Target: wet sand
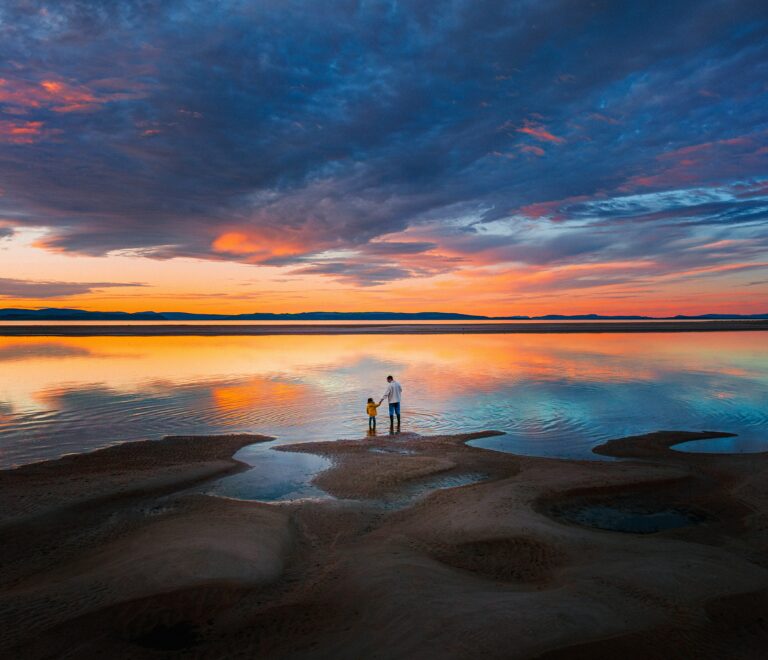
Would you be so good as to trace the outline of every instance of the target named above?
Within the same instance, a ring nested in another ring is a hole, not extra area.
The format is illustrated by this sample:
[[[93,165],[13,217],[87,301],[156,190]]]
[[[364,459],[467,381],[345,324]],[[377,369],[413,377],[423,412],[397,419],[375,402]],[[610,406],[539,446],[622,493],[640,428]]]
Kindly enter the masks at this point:
[[[0,495],[4,504],[0,541],[0,656],[30,658],[257,657],[282,658],[759,658],[768,643],[768,454],[710,455],[675,452],[670,446],[678,441],[723,435],[668,432],[607,442],[597,452],[624,460],[582,461],[523,457],[470,447],[465,442],[491,433],[426,437],[407,434],[366,439],[281,446],[280,451],[312,452],[331,458],[333,467],[317,476],[314,482],[338,499],[270,504],[232,500],[191,493],[188,487],[243,468],[230,457],[242,445],[265,439],[259,436],[190,437],[121,445],[87,454],[0,472]],[[559,515],[564,507],[597,505],[640,509],[659,506],[696,514],[696,523],[656,533],[621,533],[568,522]]]
[[[127,324],[123,325],[68,325],[32,325],[22,322],[12,325],[0,325],[0,336],[193,336],[280,335],[407,334],[496,334],[521,333],[617,333],[745,331],[768,330],[768,320],[707,320],[703,321],[673,321],[559,322],[524,321],[497,323],[407,323],[390,322],[350,324],[301,324],[269,325],[256,323],[240,325],[180,323],[176,324],[138,325]]]

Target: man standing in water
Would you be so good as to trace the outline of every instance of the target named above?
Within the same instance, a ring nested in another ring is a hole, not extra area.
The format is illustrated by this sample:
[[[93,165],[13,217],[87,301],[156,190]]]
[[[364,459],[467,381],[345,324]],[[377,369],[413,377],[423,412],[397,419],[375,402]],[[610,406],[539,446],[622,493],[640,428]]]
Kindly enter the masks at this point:
[[[390,433],[394,433],[394,416],[397,415],[397,432],[400,433],[401,421],[401,416],[400,407],[402,387],[390,374],[387,378],[388,386],[381,400],[387,398],[389,406],[390,426]]]

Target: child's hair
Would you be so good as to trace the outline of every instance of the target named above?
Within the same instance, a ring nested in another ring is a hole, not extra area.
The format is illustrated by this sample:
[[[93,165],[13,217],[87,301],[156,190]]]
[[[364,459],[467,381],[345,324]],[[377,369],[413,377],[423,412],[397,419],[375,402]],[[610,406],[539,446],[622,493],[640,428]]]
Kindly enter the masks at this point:
[[[368,402],[370,403],[373,402],[373,398],[368,398]]]

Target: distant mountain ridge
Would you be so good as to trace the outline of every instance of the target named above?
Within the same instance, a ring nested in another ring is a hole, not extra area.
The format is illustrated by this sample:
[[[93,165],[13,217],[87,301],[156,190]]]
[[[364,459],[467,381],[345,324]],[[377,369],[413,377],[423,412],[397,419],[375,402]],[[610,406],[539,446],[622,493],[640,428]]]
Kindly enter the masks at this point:
[[[119,312],[97,312],[75,309],[45,308],[34,310],[10,308],[2,308],[0,312],[0,320],[81,320],[85,321],[100,320],[166,320],[161,314],[154,312],[141,312],[137,313]]]
[[[567,315],[551,314],[540,316],[502,316],[496,317],[455,313],[431,312],[404,313],[398,312],[326,312],[322,311],[295,313],[258,313],[230,315],[226,314],[200,314],[180,312],[155,312],[151,311],[131,313],[118,311],[105,312],[60,308],[25,309],[11,308],[1,308],[0,321],[180,321],[298,321],[403,321],[408,320],[439,321],[464,320],[469,321],[500,320],[538,321],[603,320],[725,320],[739,319],[752,320],[768,319],[768,314],[723,314],[679,315],[668,317],[656,317],[637,315],[605,315],[593,314]]]

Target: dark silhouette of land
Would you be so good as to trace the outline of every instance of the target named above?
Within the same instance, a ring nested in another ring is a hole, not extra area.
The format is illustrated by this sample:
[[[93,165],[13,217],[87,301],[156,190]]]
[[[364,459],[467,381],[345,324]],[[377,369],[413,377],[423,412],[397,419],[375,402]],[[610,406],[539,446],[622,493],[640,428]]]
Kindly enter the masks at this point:
[[[199,322],[146,324],[129,323],[110,325],[96,323],[86,324],[45,323],[41,324],[16,323],[0,326],[0,336],[173,336],[273,335],[422,334],[498,334],[521,333],[630,333],[740,331],[768,330],[768,320],[682,320],[561,322],[545,321],[488,322],[430,323],[410,322],[291,324],[246,323],[242,324],[204,323]]]
[[[15,308],[0,309],[0,320],[7,321],[174,321],[317,321],[501,321],[597,321],[694,320],[753,320],[768,319],[768,313],[747,315],[733,314],[678,315],[670,317],[656,317],[637,315],[604,315],[594,314],[568,315],[552,314],[540,316],[515,315],[511,316],[490,316],[443,312],[332,312],[321,311],[293,313],[204,314],[180,312],[159,312],[149,311],[132,313],[119,311],[90,311],[77,309],[55,308],[27,309]]]

